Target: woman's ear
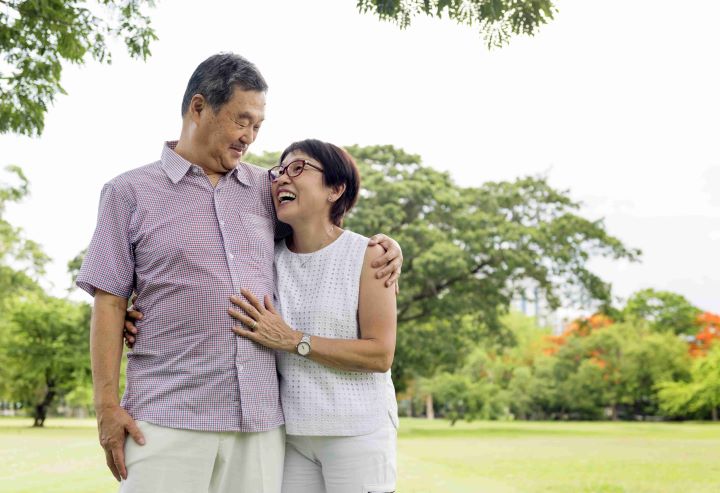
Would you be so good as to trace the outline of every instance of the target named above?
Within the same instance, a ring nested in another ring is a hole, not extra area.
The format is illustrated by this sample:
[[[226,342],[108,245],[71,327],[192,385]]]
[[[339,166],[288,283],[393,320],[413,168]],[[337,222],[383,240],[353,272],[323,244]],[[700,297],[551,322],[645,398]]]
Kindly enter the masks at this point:
[[[333,203],[337,201],[343,194],[346,188],[346,187],[345,183],[332,187],[332,192],[328,197],[328,201]]]

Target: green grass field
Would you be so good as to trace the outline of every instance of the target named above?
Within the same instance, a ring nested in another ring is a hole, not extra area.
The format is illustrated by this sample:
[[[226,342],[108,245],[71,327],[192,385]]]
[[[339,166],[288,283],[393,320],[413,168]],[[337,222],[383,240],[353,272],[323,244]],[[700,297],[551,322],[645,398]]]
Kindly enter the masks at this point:
[[[457,492],[461,493],[720,493],[720,425],[705,423],[553,423],[502,422],[458,423],[453,428],[445,421],[402,419],[399,446],[399,493]],[[32,429],[28,419],[2,418],[0,422],[0,490],[4,493],[108,493],[117,491],[117,484],[105,468],[103,455],[97,443],[94,420],[48,419],[46,429]]]

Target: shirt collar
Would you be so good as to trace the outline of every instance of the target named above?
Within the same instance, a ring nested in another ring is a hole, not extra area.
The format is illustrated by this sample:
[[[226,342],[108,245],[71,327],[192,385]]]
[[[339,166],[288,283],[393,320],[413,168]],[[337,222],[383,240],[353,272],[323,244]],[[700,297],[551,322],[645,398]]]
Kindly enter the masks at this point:
[[[161,167],[173,183],[176,184],[186,175],[189,169],[196,165],[186,160],[175,151],[178,141],[167,141],[163,146],[161,157]],[[252,185],[252,179],[246,163],[242,162],[235,168],[229,172],[232,176],[234,174],[237,180],[244,185]]]

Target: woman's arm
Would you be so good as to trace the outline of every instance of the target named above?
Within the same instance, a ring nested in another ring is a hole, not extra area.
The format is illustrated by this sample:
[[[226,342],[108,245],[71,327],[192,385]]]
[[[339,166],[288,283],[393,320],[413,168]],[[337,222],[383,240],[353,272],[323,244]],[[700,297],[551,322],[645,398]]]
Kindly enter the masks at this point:
[[[312,336],[310,342],[312,350],[307,357],[323,365],[334,368],[353,371],[384,372],[391,368],[394,354],[396,337],[396,304],[395,289],[385,287],[384,279],[377,279],[371,263],[384,251],[382,247],[376,245],[367,248],[364,258],[360,281],[358,314],[360,329],[360,339],[336,339]],[[266,296],[264,307],[248,290],[242,290],[242,294],[248,299],[249,303],[243,301],[237,297],[232,297],[231,301],[241,307],[248,315],[235,310],[229,310],[230,315],[243,323],[247,329],[237,326],[232,328],[237,334],[274,349],[295,353],[303,334],[287,325]]]

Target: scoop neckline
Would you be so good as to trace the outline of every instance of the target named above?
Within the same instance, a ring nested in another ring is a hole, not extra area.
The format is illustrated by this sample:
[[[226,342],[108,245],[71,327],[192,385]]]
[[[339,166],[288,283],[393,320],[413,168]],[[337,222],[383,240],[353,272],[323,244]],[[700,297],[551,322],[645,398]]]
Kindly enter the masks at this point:
[[[292,255],[300,257],[307,257],[322,253],[326,251],[335,245],[346,234],[347,230],[343,230],[338,237],[334,239],[331,243],[313,252],[302,253],[294,252],[287,246],[288,237],[282,242],[284,250]]]

